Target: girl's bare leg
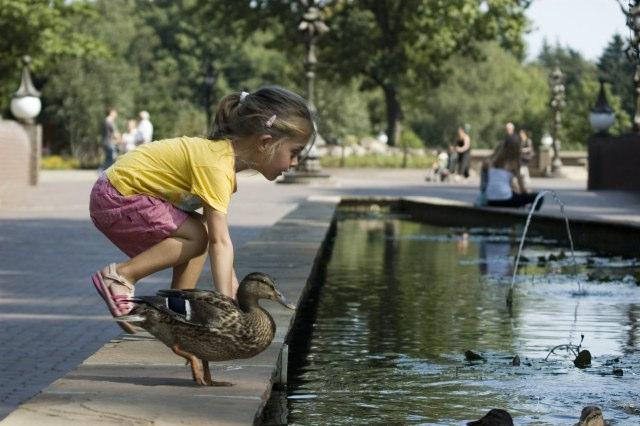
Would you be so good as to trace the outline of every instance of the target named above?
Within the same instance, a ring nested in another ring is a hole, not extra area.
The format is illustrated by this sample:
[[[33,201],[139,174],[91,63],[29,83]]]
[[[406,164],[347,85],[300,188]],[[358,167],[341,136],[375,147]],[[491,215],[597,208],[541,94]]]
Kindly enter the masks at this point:
[[[183,266],[183,272],[178,274],[174,271],[174,283],[181,285],[189,285],[192,280],[194,287],[205,259],[208,240],[206,228],[199,219],[189,217],[172,235],[126,262],[117,265],[117,272],[132,283],[156,272],[170,267]]]
[[[205,262],[208,256],[206,250],[205,253],[182,264],[174,266],[171,288],[174,289],[194,289],[201,274]]]

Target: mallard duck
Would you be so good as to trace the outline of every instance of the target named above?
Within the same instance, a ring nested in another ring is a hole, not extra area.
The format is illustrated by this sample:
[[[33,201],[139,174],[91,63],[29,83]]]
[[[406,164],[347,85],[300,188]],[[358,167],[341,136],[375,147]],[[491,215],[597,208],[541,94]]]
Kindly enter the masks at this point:
[[[143,328],[167,345],[175,354],[186,359],[191,366],[193,379],[198,385],[221,386],[231,386],[231,383],[212,381],[208,361],[222,361],[253,357],[267,348],[275,336],[275,324],[269,313],[257,304],[259,299],[268,299],[276,301],[290,309],[295,309],[276,288],[274,279],[265,273],[255,272],[244,277],[239,286],[236,301],[218,292],[198,289],[180,290],[171,289],[158,291],[156,296],[137,297],[131,299],[135,306],[128,316],[118,318]]]

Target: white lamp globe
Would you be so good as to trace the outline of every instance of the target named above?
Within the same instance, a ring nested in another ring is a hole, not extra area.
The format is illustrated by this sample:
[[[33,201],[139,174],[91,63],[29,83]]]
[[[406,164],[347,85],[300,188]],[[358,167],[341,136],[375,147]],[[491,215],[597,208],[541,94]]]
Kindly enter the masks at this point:
[[[41,110],[41,102],[40,98],[33,96],[26,96],[22,97],[14,97],[11,102],[10,107],[12,114],[17,118],[23,120],[29,120],[33,119],[38,116]]]

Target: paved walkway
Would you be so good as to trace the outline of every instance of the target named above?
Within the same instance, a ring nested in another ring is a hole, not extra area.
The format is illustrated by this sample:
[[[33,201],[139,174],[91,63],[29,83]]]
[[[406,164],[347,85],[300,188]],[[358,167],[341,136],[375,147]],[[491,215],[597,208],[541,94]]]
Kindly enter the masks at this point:
[[[11,205],[0,203],[0,337],[4,350],[0,362],[0,420],[16,407],[91,355],[106,342],[119,334],[119,329],[109,318],[103,304],[89,284],[89,274],[110,261],[124,258],[91,224],[87,212],[88,194],[96,176],[94,172],[75,171],[71,172],[44,172],[39,187],[13,193]],[[328,185],[275,185],[258,176],[245,175],[239,178],[239,189],[232,203],[229,216],[232,236],[237,250],[294,208],[302,200],[313,194],[329,195],[428,196],[472,202],[476,194],[477,182],[454,184],[425,183],[422,170],[331,170],[332,180]],[[533,179],[532,186],[536,189],[546,188],[555,190],[566,204],[571,217],[640,224],[640,193],[627,193],[614,191],[587,192],[584,177],[576,179]],[[167,271],[145,279],[144,292],[148,293],[165,286],[170,277]],[[543,213],[557,215],[558,208],[548,201],[543,208]]]

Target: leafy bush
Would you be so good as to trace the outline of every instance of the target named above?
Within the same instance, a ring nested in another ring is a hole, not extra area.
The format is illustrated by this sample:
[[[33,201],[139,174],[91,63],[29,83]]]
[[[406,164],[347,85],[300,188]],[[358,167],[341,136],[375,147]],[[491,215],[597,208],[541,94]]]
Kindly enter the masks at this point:
[[[424,148],[424,144],[422,140],[412,129],[407,128],[402,131],[400,138],[400,146],[408,148]]]

